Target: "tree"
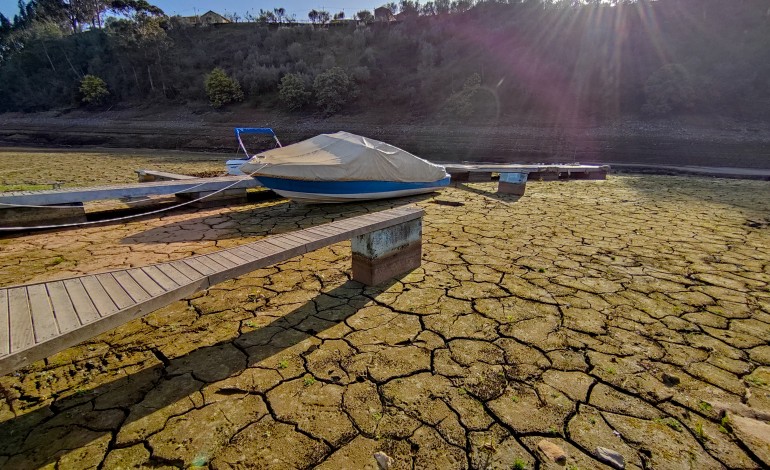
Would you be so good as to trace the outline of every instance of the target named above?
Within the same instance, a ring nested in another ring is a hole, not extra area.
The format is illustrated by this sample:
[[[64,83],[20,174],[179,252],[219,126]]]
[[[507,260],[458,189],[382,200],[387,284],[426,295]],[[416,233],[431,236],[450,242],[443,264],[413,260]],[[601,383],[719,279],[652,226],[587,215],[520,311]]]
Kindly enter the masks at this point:
[[[237,80],[228,76],[223,69],[217,67],[205,77],[205,85],[206,93],[212,105],[217,108],[232,102],[239,102],[244,99],[244,95]]]
[[[319,18],[320,14],[317,10],[313,9],[308,13],[308,17],[312,24],[316,24],[319,22]]]
[[[91,105],[95,106],[103,104],[105,103],[110,94],[110,93],[104,80],[97,76],[93,75],[85,75],[80,82],[79,90],[81,98],[81,102],[87,105]]]
[[[308,103],[311,93],[306,90],[305,82],[300,74],[292,74],[291,73],[283,76],[279,85],[279,98],[286,106],[290,110],[298,109]]]
[[[258,20],[260,23],[267,24],[276,23],[277,19],[275,13],[273,12],[260,9],[259,14]]]
[[[683,65],[679,64],[667,64],[652,74],[645,83],[644,87],[646,102],[641,109],[644,113],[652,115],[664,115],[694,107],[696,94],[692,78]]]
[[[318,19],[321,24],[324,25],[330,22],[331,18],[331,15],[326,11],[323,10],[318,12]]]
[[[446,100],[442,114],[450,118],[466,118],[472,115],[474,111],[475,98],[480,88],[481,82],[479,74],[472,74],[466,81],[463,86],[462,90],[454,93]]]
[[[371,11],[367,10],[362,10],[356,13],[356,15],[357,19],[362,22],[366,23],[370,23],[374,21],[374,16]]]
[[[345,18],[345,14],[344,11],[340,11],[340,12],[334,14],[333,19],[336,20],[342,20]]]
[[[277,8],[274,8],[273,12],[276,20],[279,24],[286,22],[287,18],[286,12],[285,8],[281,7]]]
[[[313,87],[315,92],[317,106],[327,115],[333,114],[339,111],[352,95],[353,89],[351,81],[345,71],[339,67],[333,67],[316,76]]]
[[[390,2],[383,5],[383,6],[391,11],[391,13],[395,15],[398,11],[398,4],[397,4],[394,2]]]
[[[409,0],[401,0],[400,4],[400,8],[401,12],[404,16],[418,16],[420,8],[419,1]]]

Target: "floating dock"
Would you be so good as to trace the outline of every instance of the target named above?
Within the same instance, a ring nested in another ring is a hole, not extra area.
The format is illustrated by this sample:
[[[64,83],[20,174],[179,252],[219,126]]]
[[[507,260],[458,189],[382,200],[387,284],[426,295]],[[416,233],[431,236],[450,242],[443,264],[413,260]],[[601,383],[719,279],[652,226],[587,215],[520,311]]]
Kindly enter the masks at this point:
[[[181,200],[190,201],[209,196],[205,200],[206,204],[219,203],[225,200],[229,203],[246,202],[246,189],[262,187],[255,178],[247,176],[230,176],[207,178],[198,178],[163,173],[156,181],[106,186],[57,189],[53,190],[11,192],[0,194],[0,227],[30,226],[55,223],[74,223],[86,221],[83,203],[102,200],[133,199],[162,195],[174,195]],[[138,172],[141,180],[143,175]]]
[[[554,164],[445,164],[446,171],[452,176],[452,182],[482,182],[491,181],[493,173],[527,173],[529,181],[541,180],[546,181],[564,179],[605,179],[610,167],[606,165]]]

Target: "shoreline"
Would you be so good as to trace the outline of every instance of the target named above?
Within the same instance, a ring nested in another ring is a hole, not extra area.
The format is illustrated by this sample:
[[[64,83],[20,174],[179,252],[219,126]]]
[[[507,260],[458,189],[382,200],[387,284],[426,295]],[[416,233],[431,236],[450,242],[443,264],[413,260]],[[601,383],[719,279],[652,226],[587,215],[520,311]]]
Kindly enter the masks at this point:
[[[566,128],[543,122],[524,121],[515,124],[510,116],[503,122],[473,125],[412,121],[404,123],[368,115],[335,116],[327,119],[317,117],[275,113],[263,115],[255,110],[239,109],[219,112],[173,108],[152,113],[147,110],[131,110],[88,113],[76,110],[63,115],[51,112],[30,114],[10,113],[0,115],[0,147],[64,148],[79,149],[84,148],[162,150],[181,152],[202,152],[214,155],[236,154],[237,150],[232,128],[249,125],[273,127],[283,143],[292,143],[318,134],[343,129],[393,144],[429,160],[457,163],[467,161],[535,163],[571,162],[752,168],[770,169],[770,124],[763,122],[740,122],[716,119],[694,119],[645,121],[625,119],[610,123],[587,123],[583,126]]]

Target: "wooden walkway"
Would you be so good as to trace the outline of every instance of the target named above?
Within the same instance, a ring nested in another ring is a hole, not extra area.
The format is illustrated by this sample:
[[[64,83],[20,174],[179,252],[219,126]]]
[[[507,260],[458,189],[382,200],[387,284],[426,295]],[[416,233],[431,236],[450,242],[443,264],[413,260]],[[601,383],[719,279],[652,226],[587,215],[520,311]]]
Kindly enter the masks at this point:
[[[65,349],[218,283],[323,247],[375,231],[391,227],[421,218],[424,210],[414,207],[401,207],[329,223],[285,234],[270,236],[258,241],[237,247],[175,261],[138,268],[126,269],[54,281],[0,288],[0,376],[12,371]]]
[[[0,195],[0,203],[33,206],[68,204],[80,203],[97,200],[116,199],[168,194],[177,194],[189,192],[200,193],[216,191],[228,186],[233,185],[228,189],[239,189],[243,190],[261,186],[254,178],[247,176],[225,176],[227,177],[203,178],[139,183],[98,187],[73,188],[40,191],[8,192]]]

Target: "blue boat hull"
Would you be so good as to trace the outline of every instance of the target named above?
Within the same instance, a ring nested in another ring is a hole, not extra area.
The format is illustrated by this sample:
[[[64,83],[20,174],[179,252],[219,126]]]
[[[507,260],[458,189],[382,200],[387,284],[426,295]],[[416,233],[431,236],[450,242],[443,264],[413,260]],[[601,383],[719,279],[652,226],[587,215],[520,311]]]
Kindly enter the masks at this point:
[[[449,176],[435,182],[404,182],[382,181],[312,181],[277,178],[260,175],[258,177],[261,184],[282,196],[302,203],[336,203],[400,197],[432,192],[448,185],[450,181]]]

